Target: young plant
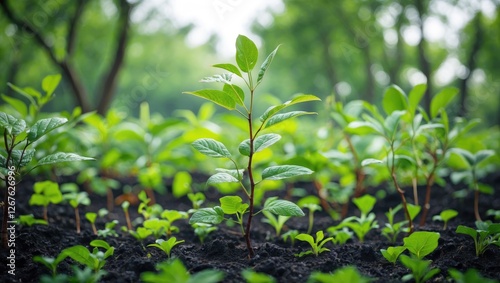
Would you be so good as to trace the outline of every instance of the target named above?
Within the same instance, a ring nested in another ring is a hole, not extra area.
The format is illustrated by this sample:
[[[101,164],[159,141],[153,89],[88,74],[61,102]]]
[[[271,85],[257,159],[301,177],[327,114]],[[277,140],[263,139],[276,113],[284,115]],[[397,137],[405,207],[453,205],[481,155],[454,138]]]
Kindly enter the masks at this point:
[[[126,201],[122,202],[121,206],[124,212],[128,230],[132,230],[132,224],[131,226],[130,216],[128,211],[129,205],[130,207],[130,203],[129,201]]]
[[[325,244],[333,239],[332,237],[325,238],[324,235],[323,231],[318,231],[316,234],[316,239],[314,239],[311,235],[307,234],[300,234],[295,237],[296,240],[304,241],[310,244],[311,248],[312,249],[298,254],[294,254],[296,255],[294,256],[301,257],[312,254],[316,256],[317,257],[320,253],[328,251],[330,251],[329,249],[324,247]]]
[[[195,223],[191,225],[194,230],[195,235],[199,238],[201,244],[203,244],[205,240],[208,236],[211,233],[217,230],[217,227],[212,226],[211,224],[203,223]]]
[[[375,228],[378,228],[378,224],[376,220],[376,215],[371,211],[376,201],[375,197],[369,195],[365,195],[358,198],[354,198],[353,201],[358,208],[361,212],[361,217],[352,216],[347,218],[342,221],[341,226],[350,228],[354,232],[358,238],[360,242],[364,242],[364,238],[369,231]]]
[[[255,91],[261,82],[277,51],[278,47],[265,59],[256,78],[253,76],[252,72],[258,60],[258,51],[256,45],[247,37],[239,35],[236,41],[236,66],[232,64],[218,64],[214,66],[230,72],[229,74],[217,75],[203,79],[202,82],[219,82],[224,85],[222,90],[206,89],[186,93],[206,99],[227,109],[234,111],[243,117],[248,123],[247,139],[240,143],[238,149],[240,154],[248,158],[245,175],[248,177],[248,186],[243,179],[243,173],[245,169],[241,169],[237,162],[224,144],[213,139],[205,138],[199,139],[192,143],[194,148],[204,155],[215,158],[228,158],[235,167],[228,170],[221,170],[207,180],[207,184],[212,185],[222,183],[236,183],[240,185],[248,200],[248,214],[244,231],[245,240],[250,257],[254,257],[254,251],[251,242],[251,228],[252,220],[255,214],[255,188],[262,180],[279,180],[313,173],[310,169],[295,165],[281,165],[265,168],[261,173],[261,181],[255,172],[254,155],[280,140],[280,135],[272,133],[263,134],[262,132],[277,124],[294,117],[316,113],[301,111],[294,111],[282,113],[284,109],[293,105],[309,101],[320,100],[314,95],[299,95],[282,104],[270,107],[260,117],[259,121],[254,121],[254,115],[253,111],[257,96]],[[272,207],[263,208],[275,214],[286,216],[303,216],[303,212],[294,203],[282,201],[275,201]],[[194,213],[190,221],[191,223],[202,222],[207,222],[202,215],[214,219],[223,220],[223,216],[213,209],[209,212],[200,210]],[[243,80],[249,90],[249,97],[245,98],[245,94],[242,88],[230,82],[234,74]],[[207,221],[216,224],[217,222]],[[221,213],[226,213],[221,209]]]
[[[139,200],[141,201],[138,207],[138,213],[142,215],[143,215],[144,219],[147,220],[153,217],[159,217],[162,212],[163,212],[163,208],[158,204],[153,204],[152,205],[151,200],[147,195],[147,194],[143,189],[138,195]]]
[[[28,214],[30,215],[20,215],[18,220],[16,221],[21,225],[30,227],[33,225],[48,225],[48,222],[42,219],[36,219],[33,214]]]
[[[352,238],[353,234],[353,232],[349,231],[349,229],[341,224],[336,226],[332,226],[328,228],[327,229],[328,234],[333,238],[332,240],[333,244],[337,245],[341,245],[345,244],[348,240]]]
[[[165,234],[166,236],[166,231],[170,229],[170,224],[168,220],[162,219],[153,218],[147,220],[143,222],[143,226],[151,231],[153,236],[157,239],[158,239]]]
[[[169,259],[171,258],[171,251],[175,246],[184,242],[184,240],[177,241],[176,237],[172,237],[167,240],[166,241],[162,239],[157,239],[154,244],[149,244],[148,247],[155,247],[161,250],[166,254]]]
[[[214,283],[221,282],[224,277],[224,272],[212,269],[206,269],[195,274],[190,274],[186,268],[183,264],[181,260],[177,259],[169,260],[157,264],[156,268],[160,273],[149,272],[151,271],[141,273],[140,277],[142,282],[149,283],[167,282],[186,283],[196,283],[200,282],[207,283]]]
[[[76,184],[70,183],[66,183],[68,184],[63,184],[61,191],[64,191],[63,198],[67,200],[75,212],[75,217],[76,229],[77,233],[80,233],[80,224],[79,205],[83,205],[87,206],[90,205],[90,199],[87,192],[79,192]]]
[[[53,94],[61,79],[60,75],[46,76],[42,82],[42,88],[45,94],[41,94],[36,90],[32,88],[27,88],[23,89],[14,85],[8,84],[13,90],[26,98],[30,103],[29,107],[25,107],[24,103],[17,99],[18,103],[10,103],[22,117],[18,118],[0,111],[0,133],[3,137],[0,146],[3,149],[0,153],[0,178],[5,186],[5,188],[2,223],[2,245],[7,248],[8,241],[7,225],[9,209],[13,209],[11,205],[15,192],[12,188],[22,180],[23,176],[35,168],[44,165],[49,165],[62,162],[66,162],[88,160],[93,160],[93,158],[84,157],[73,153],[69,153],[59,152],[47,155],[38,160],[29,170],[24,170],[34,159],[36,148],[40,139],[69,121],[65,118],[59,118],[55,117],[42,119],[37,119],[38,114],[42,107],[53,98]],[[17,100],[10,97],[10,101]],[[27,119],[32,126],[28,126]]]
[[[312,273],[308,278],[307,283],[324,283],[339,282],[362,283],[370,283],[373,279],[364,276],[358,271],[356,267],[352,266],[346,266],[338,269],[331,273],[323,273],[316,271]]]
[[[456,210],[450,209],[446,209],[448,210],[443,210],[439,215],[435,215],[432,219],[435,221],[444,221],[443,230],[446,230],[448,221],[452,219],[458,215],[458,213]]]
[[[467,150],[459,148],[454,148],[449,151],[460,156],[465,162],[465,171],[459,173],[460,178],[464,180],[470,187],[474,192],[474,212],[476,221],[482,221],[479,211],[479,197],[481,192],[486,193],[492,194],[494,190],[492,187],[480,183],[478,179],[481,175],[481,169],[480,164],[484,162],[490,157],[495,155],[495,152],[492,150],[481,150],[475,153],[474,154]],[[457,174],[455,171],[455,176]]]
[[[68,255],[62,252],[55,258],[46,257],[40,256],[34,256],[33,259],[34,262],[40,263],[47,267],[50,271],[53,279],[55,279],[57,275],[57,267],[67,256]]]
[[[309,212],[308,214],[309,216],[309,222],[308,229],[306,233],[306,234],[310,234],[312,231],[313,226],[314,222],[314,212],[317,211],[321,211],[320,200],[318,197],[314,196],[307,196],[297,201],[297,205],[302,208],[307,208]]]
[[[500,220],[500,210],[489,209],[486,213],[487,213],[487,216],[493,216],[496,221]]]
[[[29,205],[38,205],[43,206],[43,219],[48,222],[47,209],[49,204],[58,204],[63,200],[61,191],[59,190],[59,186],[57,183],[50,181],[45,181],[41,182],[36,182],[33,187],[34,193],[31,197],[29,201]]]
[[[298,230],[289,230],[289,231],[285,233],[280,237],[282,238],[284,242],[287,242],[290,238],[291,246],[294,247],[295,243],[296,236],[300,234]]]
[[[192,204],[192,209],[189,210],[188,213],[193,213],[200,208],[203,203],[204,203],[206,199],[205,195],[201,192],[196,192],[198,193],[188,193],[187,195]]]
[[[402,205],[400,204],[393,209],[391,208],[385,214],[388,220],[388,223],[385,223],[385,227],[382,230],[382,235],[386,237],[391,243],[395,243],[398,237],[401,232],[408,232],[409,230],[407,226],[408,221],[404,220],[399,222],[394,222],[394,218],[397,212],[402,209]],[[420,211],[420,206],[413,205],[411,204],[407,204],[407,208],[409,213],[412,220],[417,216]]]
[[[164,210],[161,214],[161,218],[166,219],[169,223],[166,230],[167,237],[169,237],[175,232],[179,232],[179,228],[176,226],[172,225],[175,221],[188,218],[188,214],[186,212],[174,210]]]
[[[468,235],[472,237],[474,241],[476,253],[476,257],[482,256],[486,250],[490,245],[496,245],[500,247],[500,223],[492,223],[489,221],[484,222],[476,221],[476,229],[462,225],[459,225],[456,230],[456,233]]]
[[[405,255],[400,255],[400,261],[403,265],[411,270],[411,274],[404,275],[402,279],[404,282],[409,281],[413,279],[416,283],[426,282],[435,276],[440,272],[440,268],[430,268],[431,260],[424,260],[412,257]]]
[[[279,215],[277,217],[273,214],[267,211],[263,211],[263,215],[266,217],[262,219],[262,222],[270,224],[275,229],[276,237],[280,237],[281,233],[281,231],[286,221],[290,218],[289,216],[285,216]]]
[[[244,269],[241,273],[243,278],[244,278],[246,283],[276,283],[276,279],[270,275],[266,274],[267,273],[256,272],[251,269]]]
[[[500,282],[498,280],[486,278],[481,275],[477,270],[472,268],[468,269],[467,269],[465,273],[463,273],[456,269],[452,268],[451,267],[448,271],[448,272],[451,278],[452,279],[457,283],[474,283],[478,282],[485,283],[496,283]]]
[[[87,212],[86,214],[85,212],[85,217],[91,224],[92,230],[95,236],[96,234],[97,236],[97,230],[95,224],[95,222],[97,218],[97,213],[93,212]]]
[[[397,246],[395,247],[389,247],[386,249],[382,249],[380,250],[384,258],[391,263],[396,264],[397,260],[402,253],[406,250],[406,247],[402,246]]]
[[[144,227],[138,227],[136,231],[130,230],[128,231],[130,234],[131,235],[139,241],[144,250],[145,250],[144,244],[144,240],[151,235],[152,235],[153,232],[151,230]]]
[[[105,238],[109,236],[118,237],[118,235],[116,231],[115,230],[115,226],[119,223],[118,220],[112,220],[112,221],[105,223],[105,228],[97,231],[97,235],[100,237],[104,237]]]
[[[95,247],[91,253],[86,247],[79,245],[64,249],[62,252],[63,254],[84,265],[92,269],[96,273],[100,272],[106,262],[106,259],[114,254],[114,247],[111,247],[106,241],[100,240],[94,240],[90,242],[90,246]],[[104,252],[99,250],[99,248],[104,249]]]

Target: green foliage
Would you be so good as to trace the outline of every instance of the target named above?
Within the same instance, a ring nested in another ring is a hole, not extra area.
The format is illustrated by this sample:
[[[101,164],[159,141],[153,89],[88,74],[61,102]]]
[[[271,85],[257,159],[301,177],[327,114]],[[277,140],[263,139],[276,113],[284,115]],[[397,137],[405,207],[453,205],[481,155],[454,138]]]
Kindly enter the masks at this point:
[[[403,238],[404,245],[410,253],[416,257],[417,259],[421,259],[432,252],[437,248],[440,235],[439,233],[422,231],[418,231],[413,233],[407,237]]]
[[[342,245],[352,238],[353,234],[348,228],[343,226],[342,223],[336,226],[332,226],[328,228],[327,229],[328,234],[332,237],[332,243],[338,245]]]
[[[306,233],[306,234],[310,234],[312,231],[313,226],[314,222],[314,212],[317,211],[321,211],[322,209],[320,205],[319,206],[320,201],[318,197],[314,196],[306,196],[298,201],[297,204],[298,206],[303,208],[307,208],[309,212],[309,222],[308,229]]]
[[[17,218],[17,220],[20,225],[31,227],[33,225],[48,225],[48,222],[42,219],[36,219],[33,214],[28,214],[30,215],[20,215],[18,220]]]
[[[402,246],[399,246],[395,247],[390,247],[386,249],[382,249],[380,250],[384,258],[388,261],[394,264],[396,264],[396,262],[398,258],[401,254],[403,252],[406,250],[406,247]]]
[[[435,276],[440,272],[440,268],[430,268],[431,260],[424,260],[412,257],[405,255],[400,255],[400,262],[405,266],[410,269],[412,273],[407,275],[403,276],[402,281],[409,281],[413,279],[416,283],[425,282],[429,280]]]
[[[193,222],[192,227],[194,230],[195,235],[199,238],[201,244],[203,244],[210,233],[211,233],[217,230],[217,227],[212,226],[211,224],[203,223],[194,223]]]
[[[295,243],[296,236],[299,235],[299,231],[298,230],[294,230],[292,229],[283,234],[281,237],[285,243],[286,242],[290,239],[291,245],[293,247]]]
[[[160,273],[148,272],[150,271],[141,273],[141,281],[148,283],[166,282],[187,283],[198,283],[196,282],[212,283],[221,282],[224,277],[224,272],[212,269],[207,269],[199,272],[195,274],[191,275],[183,264],[181,260],[177,259],[169,260],[157,264],[156,268]]]
[[[36,182],[33,187],[34,193],[31,197],[29,201],[29,205],[38,205],[43,206],[43,210],[44,220],[48,222],[47,212],[47,208],[50,203],[55,204],[60,203],[63,199],[62,194],[57,183],[50,181],[44,181],[42,182]]]
[[[97,233],[98,236],[101,237],[105,238],[109,236],[118,237],[118,233],[115,230],[116,225],[119,223],[116,219],[109,222],[105,223],[105,228],[103,229],[98,230]]]
[[[311,235],[302,233],[296,236],[295,239],[298,240],[308,242],[312,249],[298,254],[294,254],[296,255],[294,256],[301,257],[312,254],[316,256],[317,256],[321,253],[328,251],[330,251],[329,249],[324,247],[324,245],[333,239],[332,237],[325,238],[323,231],[320,231],[316,232],[316,239],[314,239]]]
[[[468,269],[467,269],[465,273],[463,273],[456,269],[452,268],[451,267],[448,271],[448,272],[451,278],[457,283],[473,283],[477,282],[488,283],[497,283],[500,281],[493,279],[491,279],[483,277],[478,271],[472,268]]]
[[[444,221],[443,230],[446,230],[448,221],[452,219],[458,215],[458,213],[456,210],[450,209],[446,209],[448,210],[443,210],[439,215],[435,215],[432,219],[435,221]]]
[[[166,241],[162,239],[157,239],[154,244],[149,244],[148,247],[155,247],[163,251],[167,256],[170,260],[172,248],[184,242],[184,240],[177,241],[176,237],[172,237],[167,240]]]
[[[344,219],[341,223],[341,227],[347,227],[351,229],[355,233],[358,238],[360,242],[364,242],[364,238],[368,233],[371,229],[378,228],[378,223],[376,220],[376,216],[374,213],[370,213],[376,201],[374,197],[367,194],[361,197],[353,199],[354,204],[356,205],[361,212],[361,217],[354,216],[348,217]]]
[[[263,215],[266,217],[262,219],[262,222],[270,224],[275,230],[276,236],[276,237],[280,237],[282,229],[285,223],[290,217],[291,216],[287,216],[279,215],[277,217],[272,213],[268,211],[263,211]]]
[[[239,143],[238,150],[241,155],[248,158],[246,169],[241,169],[237,161],[228,149],[225,144],[212,138],[203,138],[195,140],[192,145],[197,151],[206,156],[214,158],[227,158],[234,167],[228,170],[221,170],[207,180],[207,185],[226,183],[235,183],[240,185],[248,199],[248,203],[242,203],[242,201],[235,198],[221,200],[221,207],[210,209],[196,210],[190,219],[190,223],[202,222],[216,224],[220,223],[224,218],[224,214],[236,214],[242,230],[244,230],[242,218],[248,208],[248,214],[245,236],[250,257],[254,255],[250,242],[250,234],[251,222],[254,215],[255,189],[256,185],[265,180],[280,180],[314,173],[310,169],[297,165],[278,165],[265,168],[261,171],[261,180],[259,181],[255,172],[254,155],[270,147],[281,139],[280,135],[272,133],[262,133],[263,130],[292,118],[315,113],[302,111],[281,112],[286,108],[299,103],[320,100],[314,95],[299,95],[284,103],[269,107],[260,117],[258,122],[254,120],[254,105],[258,105],[255,90],[261,82],[275,55],[278,47],[262,63],[256,81],[251,72],[256,65],[259,56],[256,45],[247,36],[239,35],[236,40],[236,66],[232,64],[218,64],[214,66],[230,72],[222,75],[216,75],[204,78],[201,82],[215,82],[224,84],[222,90],[204,89],[185,93],[206,99],[229,110],[234,110],[248,121],[248,129],[245,130],[247,138]],[[282,216],[302,216],[303,213],[300,208],[292,203],[278,200],[267,200],[263,210]],[[233,74],[240,77],[248,88],[249,94],[246,100],[244,90],[231,82]],[[244,170],[247,171],[249,182],[248,189],[244,184],[243,176]]]
[[[251,269],[244,269],[241,273],[246,283],[275,283],[276,279],[270,275],[264,273],[258,272],[256,272]]]
[[[316,271],[312,273],[308,279],[307,283],[321,283],[340,282],[363,283],[368,283],[374,279],[364,276],[358,271],[356,267],[352,266],[346,266],[341,268],[340,268],[331,273],[323,273]]]
[[[93,251],[91,252],[83,246],[79,245],[73,246],[65,249],[61,252],[66,256],[71,258],[77,262],[88,267],[96,273],[100,271],[106,263],[106,259],[114,254],[114,247],[111,247],[106,241],[102,240],[93,240],[89,245],[94,247]],[[99,248],[104,249],[104,252],[99,250]]]
[[[486,250],[490,245],[496,245],[500,247],[500,224],[495,223],[491,223],[491,221],[481,222],[476,220],[476,229],[462,225],[459,225],[456,230],[456,233],[468,235],[473,238],[476,252],[476,256],[482,256]]]

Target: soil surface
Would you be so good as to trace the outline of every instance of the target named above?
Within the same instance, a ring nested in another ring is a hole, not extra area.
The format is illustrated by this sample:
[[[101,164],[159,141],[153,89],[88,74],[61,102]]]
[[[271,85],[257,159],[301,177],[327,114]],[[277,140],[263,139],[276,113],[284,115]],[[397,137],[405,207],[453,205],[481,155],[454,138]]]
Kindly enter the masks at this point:
[[[173,236],[186,242],[173,248],[172,255],[180,259],[192,274],[210,268],[221,270],[226,274],[223,282],[244,282],[240,272],[248,268],[271,275],[279,282],[306,282],[312,271],[331,272],[346,265],[353,265],[365,276],[373,278],[375,282],[402,282],[401,277],[410,272],[399,263],[395,265],[388,262],[380,253],[380,249],[402,244],[402,234],[394,245],[381,235],[381,228],[369,231],[364,243],[360,243],[355,237],[343,245],[326,244],[331,251],[322,253],[318,257],[310,256],[299,258],[293,255],[308,249],[307,244],[297,241],[294,247],[274,237],[273,227],[261,222],[260,213],[253,221],[252,242],[256,256],[249,259],[244,239],[237,227],[222,225],[201,244],[186,219],[174,223],[181,230]],[[451,196],[456,187],[433,188],[431,207],[426,227],[415,226],[417,231],[435,231],[440,233],[439,247],[425,258],[432,260],[432,266],[442,270],[431,282],[443,282],[448,280],[448,269],[453,268],[463,271],[475,267],[485,278],[500,279],[500,247],[491,247],[479,258],[475,256],[474,244],[471,237],[455,233],[458,224],[474,227],[473,196],[470,192],[465,199],[456,199]],[[32,257],[36,255],[55,257],[65,248],[76,245],[89,247],[89,243],[98,237],[93,235],[90,224],[84,217],[85,212],[96,212],[107,205],[105,198],[91,194],[92,205],[81,208],[82,233],[76,234],[74,211],[69,205],[50,205],[48,214],[50,226],[36,225],[29,227],[16,226],[16,275],[12,276],[6,273],[7,250],[1,249],[0,282],[38,282],[42,274],[49,274],[49,270],[41,264],[32,262]],[[155,271],[155,265],[167,259],[165,253],[153,247],[143,248],[135,238],[117,228],[119,237],[106,237],[106,241],[116,249],[114,255],[108,259],[104,267],[107,273],[100,282],[140,282],[140,273],[147,271]],[[16,197],[16,216],[33,213],[38,218],[42,218],[42,208],[27,205],[32,192],[33,181],[27,180],[18,185]],[[398,194],[390,193],[382,200],[378,200],[374,208],[380,228],[388,221],[384,213],[401,202]],[[165,209],[187,210],[192,206],[188,198],[175,199],[169,194],[156,196],[156,200]],[[449,222],[447,230],[442,230],[442,222],[431,222],[431,217],[445,209],[459,210],[459,216]],[[316,212],[313,233],[338,224],[326,212]],[[103,230],[105,222],[116,219],[120,222],[116,227],[125,226],[124,212],[118,205],[105,219],[97,219],[96,227]],[[481,196],[480,201],[481,214],[486,221],[486,209],[500,209],[500,199],[496,196]],[[307,217],[289,219],[284,230],[295,229],[305,233],[308,225]],[[58,273],[71,274],[73,261],[67,257],[58,267]],[[215,190],[205,192],[208,198],[203,206],[217,203],[220,196]],[[500,179],[496,177],[487,182],[493,184],[498,196]],[[129,209],[132,220],[139,216],[136,206]],[[348,215],[359,215],[359,211],[351,204]],[[312,184],[298,184],[313,193]],[[144,247],[155,241],[151,237],[144,241]],[[413,203],[409,188],[406,193],[408,202]],[[419,191],[421,202],[425,197],[422,187]],[[121,182],[133,185],[134,181],[125,179]],[[374,195],[376,190],[367,190]],[[404,216],[400,212],[399,221]]]

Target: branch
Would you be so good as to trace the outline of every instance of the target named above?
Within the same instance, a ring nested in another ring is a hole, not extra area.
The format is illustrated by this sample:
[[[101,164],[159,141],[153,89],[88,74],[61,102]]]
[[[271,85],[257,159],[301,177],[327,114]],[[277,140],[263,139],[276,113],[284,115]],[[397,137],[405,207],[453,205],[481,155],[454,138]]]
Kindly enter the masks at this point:
[[[77,23],[78,23],[83,13],[84,7],[87,2],[88,1],[78,0],[76,5],[77,5],[74,16],[73,17],[70,21],[69,24],[69,30],[67,36],[66,57],[70,57],[73,54],[76,36]]]

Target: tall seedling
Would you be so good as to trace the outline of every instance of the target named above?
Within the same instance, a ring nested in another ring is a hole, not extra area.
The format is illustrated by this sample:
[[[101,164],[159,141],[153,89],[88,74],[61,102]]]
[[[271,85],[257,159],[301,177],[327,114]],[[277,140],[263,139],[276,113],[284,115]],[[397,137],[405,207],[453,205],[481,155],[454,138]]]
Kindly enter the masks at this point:
[[[218,82],[223,83],[223,90],[205,89],[186,93],[206,99],[244,117],[248,122],[248,138],[240,143],[238,149],[240,154],[249,158],[244,169],[240,167],[224,144],[213,139],[203,138],[197,140],[191,145],[201,153],[210,157],[219,158],[228,158],[235,167],[230,169],[218,169],[216,174],[208,178],[207,185],[230,182],[239,183],[248,199],[248,203],[243,203],[236,197],[226,198],[221,202],[222,207],[207,208],[196,211],[190,219],[190,223],[202,222],[216,224],[221,223],[224,219],[224,214],[236,214],[243,228],[243,219],[239,218],[248,212],[244,230],[244,235],[250,258],[255,255],[251,244],[250,231],[253,217],[256,213],[254,205],[255,187],[263,180],[278,180],[313,173],[310,169],[301,166],[291,165],[273,166],[263,169],[260,182],[255,172],[254,155],[280,140],[281,136],[274,133],[262,134],[263,130],[291,118],[316,113],[303,111],[293,111],[282,113],[285,108],[303,102],[321,100],[314,95],[299,95],[282,104],[269,107],[258,121],[254,121],[253,109],[256,102],[255,90],[261,82],[279,47],[270,53],[261,66],[256,79],[252,73],[258,59],[258,51],[256,45],[247,37],[239,35],[236,41],[236,60],[237,66],[232,64],[218,64],[213,66],[231,72],[206,78],[201,82]],[[267,211],[277,215],[290,216],[304,216],[303,212],[297,205],[285,200],[272,199],[266,202],[262,211]],[[250,97],[245,98],[245,94],[242,88],[231,82],[233,74],[240,77],[248,88]],[[227,203],[227,200],[235,200],[235,203]],[[244,181],[245,170],[248,179]]]
[[[93,160],[93,158],[88,158],[72,153],[59,152],[44,156],[36,162],[31,162],[34,158],[36,147],[40,142],[40,139],[69,121],[65,118],[52,117],[52,118],[37,119],[40,109],[53,98],[53,93],[57,87],[61,78],[60,75],[48,76],[42,81],[42,88],[46,94],[42,94],[32,88],[26,88],[22,89],[13,85],[9,85],[14,90],[28,99],[31,104],[27,107],[22,107],[20,100],[12,100],[7,101],[18,113],[23,118],[17,118],[4,112],[0,112],[0,133],[4,137],[0,143],[0,177],[5,183],[2,229],[2,245],[7,248],[7,227],[8,221],[9,212],[9,206],[12,210],[15,202],[16,185],[19,183],[23,176],[38,166],[47,165],[62,162],[89,160]],[[31,163],[31,170],[22,170]],[[32,125],[28,126],[26,121],[32,121]]]

